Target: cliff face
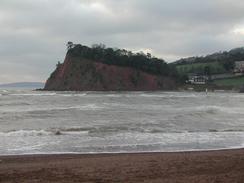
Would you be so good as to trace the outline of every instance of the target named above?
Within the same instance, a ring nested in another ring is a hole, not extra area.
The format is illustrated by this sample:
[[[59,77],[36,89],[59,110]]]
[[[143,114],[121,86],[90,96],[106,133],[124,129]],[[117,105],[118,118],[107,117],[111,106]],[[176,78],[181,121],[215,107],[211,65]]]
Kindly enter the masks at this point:
[[[59,64],[56,69],[51,75],[47,81],[45,85],[45,90],[78,91],[116,91],[120,90],[125,91],[141,91],[164,90],[172,90],[176,88],[175,80],[169,77],[153,75],[133,68],[117,66],[113,65],[109,65],[99,62],[92,61],[84,59],[75,58],[67,55],[63,64]]]

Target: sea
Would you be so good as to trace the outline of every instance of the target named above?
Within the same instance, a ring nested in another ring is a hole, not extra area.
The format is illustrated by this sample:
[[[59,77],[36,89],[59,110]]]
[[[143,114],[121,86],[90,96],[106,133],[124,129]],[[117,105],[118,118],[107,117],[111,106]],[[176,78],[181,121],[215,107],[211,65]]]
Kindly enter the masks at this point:
[[[83,154],[92,153],[123,153],[146,152],[167,152],[190,151],[211,150],[239,148],[244,147],[244,94],[227,92],[138,92],[59,92],[35,91],[23,89],[0,89],[0,155],[45,154],[52,154],[75,153]]]

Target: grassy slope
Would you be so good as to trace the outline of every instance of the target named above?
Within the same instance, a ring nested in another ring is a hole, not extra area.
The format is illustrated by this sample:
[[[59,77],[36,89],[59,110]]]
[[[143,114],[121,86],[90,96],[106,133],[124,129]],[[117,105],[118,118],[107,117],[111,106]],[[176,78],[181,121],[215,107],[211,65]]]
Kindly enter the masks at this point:
[[[224,73],[227,71],[223,68],[222,64],[221,66],[218,62],[214,62],[210,63],[196,63],[192,64],[178,65],[177,68],[178,72],[182,74],[189,73],[193,73],[197,71],[197,72],[202,73],[204,72],[204,68],[205,66],[209,66],[211,71],[211,73]]]
[[[214,84],[224,86],[234,86],[239,87],[244,85],[244,76],[240,76],[240,77],[225,79],[217,80],[214,81]]]

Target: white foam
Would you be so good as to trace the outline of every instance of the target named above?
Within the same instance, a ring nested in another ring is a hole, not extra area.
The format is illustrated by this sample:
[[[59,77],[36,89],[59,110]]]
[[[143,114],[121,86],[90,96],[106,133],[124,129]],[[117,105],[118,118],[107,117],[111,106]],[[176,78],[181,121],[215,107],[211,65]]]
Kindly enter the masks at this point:
[[[61,134],[68,135],[84,135],[89,134],[89,131],[61,131]]]
[[[3,93],[8,93],[8,90],[2,90]]]
[[[60,135],[82,135],[90,133],[89,132],[89,130],[80,128],[77,127],[77,128],[58,129],[44,130],[20,130],[5,132],[0,132],[0,136],[9,137],[23,137],[40,136],[48,136],[59,135],[57,132],[60,132]]]
[[[194,111],[214,111],[214,110],[226,113],[242,114],[244,114],[244,112],[243,108],[235,107],[228,107],[218,106],[212,105],[214,106],[203,106],[193,107],[187,108]]]
[[[81,110],[96,110],[106,108],[104,106],[100,106],[96,104],[89,104],[81,106],[77,106],[74,108]]]
[[[108,94],[105,96],[110,97],[122,97],[122,95],[120,94]]]
[[[101,106],[94,104],[89,104],[85,105],[78,105],[74,106],[54,107],[36,108],[31,108],[30,104],[29,107],[21,108],[16,109],[16,108],[11,109],[9,108],[1,111],[4,112],[16,112],[14,113],[21,112],[19,113],[24,112],[43,112],[48,111],[46,112],[57,111],[74,110],[86,111],[89,110],[100,110],[104,108],[105,108],[105,106]]]
[[[206,152],[213,151],[232,150],[236,150],[244,148],[244,146],[229,146],[231,147],[221,148],[211,148],[201,149],[197,149],[171,150],[157,150],[147,151],[149,150],[141,151],[128,151],[124,150],[116,151],[93,151],[86,152],[80,151],[74,152],[76,151],[45,151],[35,151],[31,152],[15,153],[14,152],[7,154],[1,154],[1,156],[16,156],[35,155],[96,155],[117,154],[139,154],[158,153],[175,153],[194,152]]]
[[[171,133],[153,134],[127,133],[112,135],[108,136],[104,138],[98,138],[90,137],[93,139],[86,138],[78,138],[64,135],[60,137],[54,138],[48,138],[48,143],[45,138],[43,142],[40,137],[36,145],[36,140],[25,140],[23,145],[19,143],[23,143],[22,138],[15,146],[9,145],[3,153],[8,153],[13,154],[17,153],[24,154],[48,154],[57,153],[64,154],[69,153],[75,148],[77,152],[73,153],[81,153],[88,154],[93,153],[97,154],[109,152],[107,153],[128,153],[151,152],[171,152],[194,151],[201,151],[239,148],[244,146],[244,144],[239,141],[235,143],[236,138],[240,139],[244,139],[244,133],[236,132],[232,132],[228,133],[224,132],[218,132],[214,133],[202,132],[200,133],[196,132],[194,133]],[[68,147],[61,150],[62,152],[57,152],[59,148],[57,150],[56,148],[61,146],[62,147]],[[68,144],[73,146],[69,149],[66,142],[72,139],[72,141]],[[211,146],[201,146],[205,144],[209,144]],[[226,140],[230,140],[231,138],[232,140],[226,143]],[[44,149],[49,149],[46,153]],[[70,135],[74,135],[77,133],[75,132]],[[196,145],[189,145],[193,143]],[[82,139],[85,141],[80,141]],[[59,139],[57,142],[57,138]],[[13,139],[12,137],[9,138]]]
[[[66,93],[68,94],[64,93],[66,94],[61,93],[57,93],[58,96],[67,97],[83,97],[87,95],[86,93],[75,94],[73,93]]]
[[[190,93],[192,94],[178,94],[178,93],[176,94],[172,93],[173,94],[169,93],[151,94],[147,94],[143,93],[145,94],[141,94],[138,96],[145,97],[152,97],[167,98],[193,98],[206,97],[206,95],[194,94]]]
[[[87,95],[88,94],[85,93],[81,94],[74,94],[74,96],[83,97]]]
[[[39,136],[46,135],[50,135],[53,133],[43,130],[18,130],[16,131],[4,132],[0,132],[0,135],[3,136],[11,136],[15,137],[20,136]]]
[[[8,95],[15,96],[53,96],[57,94],[55,93],[19,93],[17,94],[10,94]]]

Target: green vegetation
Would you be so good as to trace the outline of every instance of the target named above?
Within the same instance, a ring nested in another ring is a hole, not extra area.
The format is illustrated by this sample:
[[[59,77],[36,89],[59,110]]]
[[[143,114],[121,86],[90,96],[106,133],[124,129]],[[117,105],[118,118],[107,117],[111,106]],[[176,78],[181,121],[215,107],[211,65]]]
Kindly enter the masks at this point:
[[[229,72],[222,66],[224,65],[217,63],[219,62],[213,62],[211,63],[198,63],[184,64],[178,65],[176,66],[177,70],[181,75],[190,73],[205,74],[207,75],[212,74],[219,74]]]
[[[227,51],[214,53],[215,54],[208,55],[204,57],[196,57],[184,58],[179,60],[175,62],[175,64],[180,65],[188,64],[193,63],[207,63],[218,62],[222,64],[225,68],[226,70],[231,69],[232,69],[233,65],[233,62],[237,61],[241,61],[244,60],[244,47],[239,48],[233,49],[228,52]]]
[[[218,80],[215,80],[214,83],[215,84],[219,86],[227,86],[240,87],[244,85],[244,76],[240,76],[240,77],[231,78]]]
[[[69,49],[68,53],[66,53],[70,56],[84,59],[88,59],[93,61],[100,62],[111,65],[116,65],[126,67],[130,67],[147,72],[152,74],[159,75],[175,77],[178,77],[178,74],[175,65],[169,64],[167,64],[164,60],[154,57],[151,56],[151,54],[137,53],[132,53],[131,51],[123,50],[125,49],[120,49],[106,48],[106,46],[102,44],[98,45],[93,45],[91,48],[89,47],[78,44],[73,48]]]
[[[219,52],[203,57],[193,57],[181,59],[173,63],[177,66],[177,69],[181,75],[184,74],[192,73],[201,74],[205,74],[206,68],[207,66],[209,74],[218,74],[227,73],[231,72],[234,68],[235,64],[235,61],[243,61],[244,59],[244,47],[241,48],[239,48],[233,49],[228,52],[227,51],[223,52]]]

